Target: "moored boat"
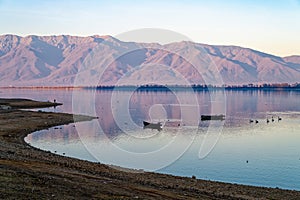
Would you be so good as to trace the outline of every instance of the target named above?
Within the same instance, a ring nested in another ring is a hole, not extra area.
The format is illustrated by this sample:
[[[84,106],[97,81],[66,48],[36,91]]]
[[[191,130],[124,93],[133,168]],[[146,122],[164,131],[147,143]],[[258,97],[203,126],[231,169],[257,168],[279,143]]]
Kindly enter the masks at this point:
[[[162,126],[161,122],[153,123],[145,121],[143,121],[144,128],[156,129],[160,131],[161,129],[162,131]]]
[[[212,120],[225,120],[225,115],[221,114],[219,115],[201,115],[201,121]]]

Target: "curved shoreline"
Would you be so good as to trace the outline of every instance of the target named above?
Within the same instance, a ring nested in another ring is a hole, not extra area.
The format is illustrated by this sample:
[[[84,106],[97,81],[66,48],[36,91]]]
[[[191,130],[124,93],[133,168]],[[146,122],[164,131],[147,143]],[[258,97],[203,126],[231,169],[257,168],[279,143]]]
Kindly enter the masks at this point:
[[[242,185],[202,180],[148,172],[140,173],[132,173],[117,170],[106,165],[62,156],[46,151],[40,150],[27,144],[24,140],[25,137],[35,131],[74,122],[74,116],[71,114],[12,110],[8,111],[0,111],[0,199],[31,199],[40,198],[71,199],[75,198],[94,199],[118,199],[120,198],[127,199],[137,198],[148,199],[253,199],[261,198],[268,199],[300,199],[300,191],[295,191]],[[94,118],[80,115],[75,115],[75,121],[86,121]]]

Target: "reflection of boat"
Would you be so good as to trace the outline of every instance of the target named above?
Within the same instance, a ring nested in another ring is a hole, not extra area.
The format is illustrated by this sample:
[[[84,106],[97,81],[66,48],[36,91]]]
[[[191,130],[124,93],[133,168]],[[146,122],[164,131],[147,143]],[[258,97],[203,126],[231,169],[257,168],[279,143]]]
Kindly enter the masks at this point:
[[[225,115],[221,114],[222,115],[201,115],[201,121],[210,120],[225,120]]]
[[[143,121],[144,128],[156,129],[160,131],[161,129],[162,131],[162,127],[160,126],[162,126],[161,122],[156,123],[152,123],[145,121]]]

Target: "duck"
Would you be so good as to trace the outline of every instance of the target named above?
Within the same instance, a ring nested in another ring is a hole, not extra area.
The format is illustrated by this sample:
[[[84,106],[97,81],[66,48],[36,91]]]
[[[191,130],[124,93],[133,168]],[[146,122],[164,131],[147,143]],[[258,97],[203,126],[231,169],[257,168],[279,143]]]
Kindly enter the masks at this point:
[[[249,123],[253,123],[254,122],[251,118],[249,121]]]
[[[256,123],[259,123],[258,120],[255,120]]]
[[[281,121],[282,119],[282,118],[278,116],[278,121]]]

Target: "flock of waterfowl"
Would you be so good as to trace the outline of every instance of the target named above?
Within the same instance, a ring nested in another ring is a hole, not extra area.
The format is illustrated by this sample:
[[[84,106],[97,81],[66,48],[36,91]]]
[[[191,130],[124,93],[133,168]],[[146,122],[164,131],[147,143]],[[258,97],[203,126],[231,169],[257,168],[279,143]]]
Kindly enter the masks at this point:
[[[267,123],[271,122],[269,121],[274,122],[275,120],[273,115],[271,119],[267,118],[266,120],[266,124]],[[250,123],[256,123],[256,124],[260,122],[257,120],[250,119],[249,122]],[[278,122],[282,120],[282,118],[278,116],[277,119]]]

